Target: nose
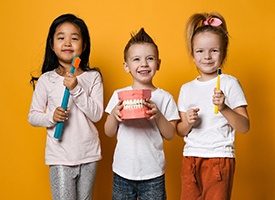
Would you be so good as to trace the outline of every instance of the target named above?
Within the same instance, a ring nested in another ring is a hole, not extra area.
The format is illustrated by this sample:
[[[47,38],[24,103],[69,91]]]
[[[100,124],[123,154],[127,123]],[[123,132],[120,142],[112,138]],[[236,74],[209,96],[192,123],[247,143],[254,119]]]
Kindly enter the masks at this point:
[[[148,63],[146,59],[144,59],[143,61],[142,59],[141,66],[144,67],[148,67]]]
[[[65,44],[63,45],[67,46],[71,46],[71,40],[69,39],[65,39]]]
[[[208,52],[206,52],[204,56],[204,59],[208,60],[211,59],[211,54]]]

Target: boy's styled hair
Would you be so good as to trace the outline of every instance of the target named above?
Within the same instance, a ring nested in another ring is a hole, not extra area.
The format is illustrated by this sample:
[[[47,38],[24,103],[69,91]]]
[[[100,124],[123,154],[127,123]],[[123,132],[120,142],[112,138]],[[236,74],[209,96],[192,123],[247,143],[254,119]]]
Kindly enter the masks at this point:
[[[141,44],[146,43],[151,44],[155,47],[157,55],[158,57],[159,55],[159,53],[157,45],[155,43],[151,37],[145,32],[144,28],[141,28],[138,33],[131,33],[131,39],[130,39],[125,47],[124,52],[124,60],[125,62],[127,58],[127,54],[130,47],[135,44]]]

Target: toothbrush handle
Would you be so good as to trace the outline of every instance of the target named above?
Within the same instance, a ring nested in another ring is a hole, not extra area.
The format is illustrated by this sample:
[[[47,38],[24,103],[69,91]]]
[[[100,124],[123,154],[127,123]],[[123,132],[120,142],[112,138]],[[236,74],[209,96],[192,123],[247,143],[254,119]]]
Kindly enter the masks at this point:
[[[220,90],[220,75],[218,75],[217,78],[216,89],[219,90]],[[215,105],[214,110],[214,114],[218,114],[218,105]]]
[[[214,112],[214,114],[218,114],[218,107],[219,106],[215,105]]]
[[[59,139],[61,139],[63,130],[64,122],[58,122],[56,125],[55,133],[54,134],[54,138]],[[69,96],[70,94],[68,89],[66,86],[64,93],[61,106],[64,110],[67,110],[68,100],[69,102]],[[75,68],[73,66],[70,71],[70,73],[74,73]]]

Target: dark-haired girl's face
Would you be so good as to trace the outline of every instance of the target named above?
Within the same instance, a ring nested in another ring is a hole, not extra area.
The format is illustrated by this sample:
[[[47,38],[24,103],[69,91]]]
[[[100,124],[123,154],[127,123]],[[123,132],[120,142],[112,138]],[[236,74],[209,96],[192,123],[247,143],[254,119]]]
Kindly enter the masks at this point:
[[[83,48],[83,41],[81,33],[79,28],[75,25],[71,23],[67,22],[61,24],[57,27],[53,37],[53,50],[58,58],[59,62],[62,66],[70,65],[72,60],[74,56],[79,56],[82,54]]]

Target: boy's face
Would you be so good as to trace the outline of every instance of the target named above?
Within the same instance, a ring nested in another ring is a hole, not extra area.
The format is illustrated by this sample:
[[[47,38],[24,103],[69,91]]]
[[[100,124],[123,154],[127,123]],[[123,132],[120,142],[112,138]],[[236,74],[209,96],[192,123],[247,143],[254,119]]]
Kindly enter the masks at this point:
[[[152,44],[147,43],[144,43],[140,44],[135,44],[130,47],[128,51],[127,56],[126,62],[124,62],[124,68],[126,72],[130,72],[134,80],[134,84],[136,83],[140,85],[141,86],[148,86],[152,85],[152,79],[155,74],[157,70],[159,70],[160,63],[160,59],[159,59],[157,54],[156,49]]]

